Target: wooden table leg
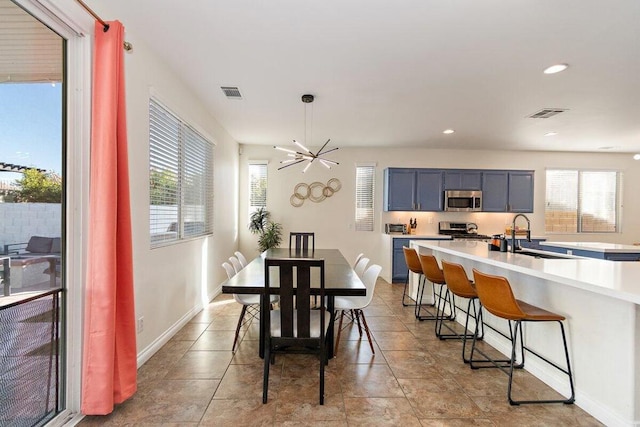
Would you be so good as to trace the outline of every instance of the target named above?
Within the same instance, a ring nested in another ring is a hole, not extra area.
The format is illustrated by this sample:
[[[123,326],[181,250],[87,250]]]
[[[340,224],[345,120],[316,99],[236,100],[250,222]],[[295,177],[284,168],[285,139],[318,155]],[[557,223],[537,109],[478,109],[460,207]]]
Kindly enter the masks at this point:
[[[334,319],[335,315],[334,311],[334,296],[327,296],[327,310],[330,314],[331,318],[329,326],[326,337],[327,339],[327,358],[330,359],[334,357]]]

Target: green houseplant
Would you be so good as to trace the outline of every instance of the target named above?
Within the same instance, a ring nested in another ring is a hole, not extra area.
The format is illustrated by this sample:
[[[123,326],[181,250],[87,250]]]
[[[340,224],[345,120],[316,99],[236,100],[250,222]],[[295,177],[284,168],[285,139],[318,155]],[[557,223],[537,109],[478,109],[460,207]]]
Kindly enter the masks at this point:
[[[264,208],[259,208],[251,214],[250,218],[249,229],[253,234],[259,234],[258,245],[260,252],[262,252],[270,248],[277,247],[279,246],[282,240],[282,225],[278,223],[271,221],[271,213]]]

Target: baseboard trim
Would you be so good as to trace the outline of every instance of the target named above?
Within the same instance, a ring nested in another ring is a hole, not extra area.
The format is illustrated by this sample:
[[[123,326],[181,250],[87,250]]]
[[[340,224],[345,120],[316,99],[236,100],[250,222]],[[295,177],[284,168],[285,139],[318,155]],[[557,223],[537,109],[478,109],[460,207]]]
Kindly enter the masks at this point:
[[[158,351],[195,316],[205,307],[201,304],[198,304],[186,313],[176,322],[150,344],[139,352],[137,356],[137,366],[139,368],[147,361]],[[208,297],[208,301],[212,300],[221,293],[221,286],[216,287]]]

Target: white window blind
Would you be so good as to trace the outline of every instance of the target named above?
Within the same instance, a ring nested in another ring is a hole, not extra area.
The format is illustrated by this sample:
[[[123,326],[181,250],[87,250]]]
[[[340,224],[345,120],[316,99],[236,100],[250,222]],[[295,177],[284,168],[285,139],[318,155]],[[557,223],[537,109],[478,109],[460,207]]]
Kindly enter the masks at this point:
[[[213,194],[213,144],[178,117],[151,97],[149,107],[150,131],[150,230],[152,247],[212,233]]]
[[[618,228],[618,182],[620,178],[619,172],[613,171],[564,170],[546,170],[546,181],[545,231],[553,233],[617,232]]]
[[[373,231],[374,227],[374,192],[375,170],[375,166],[371,165],[356,166],[356,198],[355,221],[355,231]]]
[[[249,163],[249,215],[259,208],[266,208],[267,196],[267,166],[266,162],[256,163]]]

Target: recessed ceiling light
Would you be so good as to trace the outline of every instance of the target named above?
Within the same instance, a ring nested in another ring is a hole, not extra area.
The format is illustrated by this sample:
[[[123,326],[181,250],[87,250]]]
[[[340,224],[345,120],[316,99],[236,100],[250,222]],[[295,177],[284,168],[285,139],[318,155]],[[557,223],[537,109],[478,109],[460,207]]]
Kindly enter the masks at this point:
[[[546,137],[555,136],[559,133],[555,132],[549,132],[544,135]]]
[[[567,69],[568,68],[568,64],[556,64],[546,68],[543,72],[546,74],[553,74],[561,72]]]
[[[455,132],[453,129],[447,129],[443,131],[443,134],[451,134]]]
[[[635,154],[633,157],[634,160],[640,160],[640,154]]]

